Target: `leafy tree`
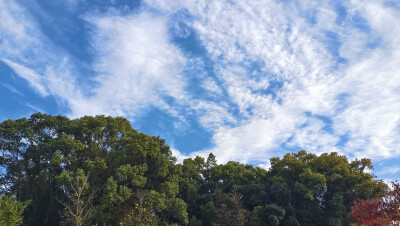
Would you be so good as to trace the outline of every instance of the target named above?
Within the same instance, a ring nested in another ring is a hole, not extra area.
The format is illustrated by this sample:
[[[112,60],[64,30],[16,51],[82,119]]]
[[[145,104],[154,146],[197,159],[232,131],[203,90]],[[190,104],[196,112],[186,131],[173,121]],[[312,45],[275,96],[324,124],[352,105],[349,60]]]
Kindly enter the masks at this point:
[[[87,225],[90,221],[94,214],[94,209],[92,203],[94,196],[94,191],[90,191],[88,181],[89,174],[85,175],[82,169],[78,169],[76,173],[71,176],[64,170],[60,176],[56,177],[60,182],[63,186],[67,200],[57,200],[65,207],[62,213],[62,217],[63,221],[61,223],[68,225],[74,225],[76,226]]]
[[[264,219],[264,210],[262,206],[255,206],[252,211],[246,211],[245,214],[245,225],[256,226],[262,226],[266,225],[266,223]]]
[[[15,196],[11,195],[1,195],[0,198],[0,225],[4,225],[15,226],[21,225],[23,219],[22,214],[25,209],[29,203],[29,201],[24,202],[20,202],[16,200]]]
[[[179,193],[179,181],[182,175],[180,166],[175,164],[176,159],[172,155],[169,148],[161,138],[146,135],[138,132],[132,128],[128,120],[120,117],[115,118],[102,116],[91,117],[87,116],[77,119],[71,120],[63,116],[54,116],[38,113],[33,115],[29,119],[7,120],[0,124],[0,160],[1,168],[7,169],[0,179],[2,186],[8,188],[7,193],[15,193],[19,200],[33,200],[24,215],[24,224],[29,225],[56,225],[61,222],[64,209],[76,200],[88,204],[90,191],[96,191],[96,195],[91,202],[93,209],[93,224],[101,224],[116,225],[121,222],[137,202],[137,192],[142,190],[155,192],[161,200],[151,203],[159,221],[169,223],[178,221],[182,223],[187,222],[186,205],[182,200],[177,197]],[[89,176],[87,180],[83,177],[79,179],[80,183],[85,182],[84,193],[77,199],[71,196],[78,187],[71,186],[81,177],[79,171]],[[174,207],[174,212],[169,211],[168,207]],[[68,183],[68,174],[71,178],[72,183]],[[155,206],[156,202],[162,206]]]
[[[358,202],[354,202],[354,205],[351,209],[350,217],[358,224],[367,225],[392,225],[392,223],[400,221],[400,184],[393,182],[392,183],[394,190],[382,198],[377,198],[369,200],[358,200]]]
[[[244,210],[242,209],[241,196],[239,192],[238,191],[237,187],[234,187],[231,194],[229,196],[225,196],[223,195],[221,190],[217,189],[215,193],[216,197],[216,200],[218,204],[218,221],[220,225],[229,226],[237,226],[244,225]]]
[[[333,199],[329,200],[326,208],[327,216],[328,216],[327,220],[327,224],[330,225],[341,225],[344,219],[344,217],[346,213],[346,207],[343,202],[343,196],[338,193],[335,193],[332,198]]]
[[[294,216],[301,225],[336,225],[341,224],[348,225],[351,221],[346,213],[349,213],[354,201],[360,198],[382,196],[388,187],[381,181],[377,180],[373,180],[374,177],[364,171],[373,167],[369,159],[356,160],[350,163],[346,156],[341,156],[334,152],[327,154],[316,155],[307,153],[306,151],[301,151],[297,153],[287,154],[282,159],[278,158],[271,158],[271,164],[270,175],[272,179],[272,184],[271,188],[275,187],[278,183],[284,183],[288,186],[287,190],[291,193],[291,196],[285,195],[282,197],[291,197],[289,203],[285,204],[279,204],[284,207],[289,205],[293,207],[295,211]]]
[[[272,204],[268,204],[264,207],[265,217],[267,221],[268,225],[280,225],[280,223],[283,219],[285,215],[285,209],[273,203]]]
[[[200,206],[201,220],[203,223],[203,225],[211,226],[215,221],[216,223],[218,215],[218,210],[213,201],[208,201],[204,206]]]
[[[55,182],[55,177],[61,173],[62,167],[55,165],[52,159],[56,150],[69,149],[79,148],[66,136],[61,135],[64,125],[69,119],[62,116],[51,116],[38,113],[31,116],[30,119],[7,120],[0,124],[0,147],[2,159],[1,167],[6,168],[7,172],[5,176],[1,178],[1,183],[7,188],[9,193],[15,193],[19,200],[33,200],[25,213],[24,222],[38,225],[57,224],[60,218],[58,213],[62,205],[55,199],[56,195],[57,186]]]
[[[152,208],[150,203],[146,201],[145,200],[145,196],[143,193],[139,193],[138,196],[138,203],[136,203],[134,207],[127,215],[121,223],[120,221],[120,225],[135,226],[148,226],[157,225],[157,221],[155,213]]]
[[[271,158],[271,167],[269,171],[250,165],[231,161],[224,164],[217,164],[216,156],[210,153],[207,159],[199,157],[185,159],[181,164],[177,162],[165,141],[159,137],[146,135],[135,130],[127,119],[121,117],[87,116],[71,120],[66,117],[37,113],[27,118],[3,121],[0,125],[0,187],[5,195],[15,194],[14,199],[25,205],[27,200],[32,200],[23,213],[23,224],[28,225],[58,225],[64,220],[68,219],[69,224],[81,225],[89,222],[95,225],[175,225],[283,225],[349,225],[351,220],[348,214],[357,199],[372,200],[385,194],[387,186],[365,170],[373,168],[370,159],[356,160],[349,162],[347,157],[334,152],[317,155],[303,151],[287,154],[280,158]],[[380,200],[378,210],[385,209],[384,215],[397,216],[394,192],[383,206]]]

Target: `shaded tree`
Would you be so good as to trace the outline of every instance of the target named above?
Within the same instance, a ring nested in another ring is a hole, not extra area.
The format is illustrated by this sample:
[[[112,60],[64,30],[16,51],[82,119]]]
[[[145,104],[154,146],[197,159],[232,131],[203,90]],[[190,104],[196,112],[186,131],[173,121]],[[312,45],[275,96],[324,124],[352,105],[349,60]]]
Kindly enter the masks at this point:
[[[215,192],[216,198],[216,202],[218,206],[218,222],[220,225],[229,226],[239,226],[244,225],[244,210],[242,209],[241,196],[239,192],[237,187],[234,187],[230,195],[224,195],[220,189],[217,189]]]

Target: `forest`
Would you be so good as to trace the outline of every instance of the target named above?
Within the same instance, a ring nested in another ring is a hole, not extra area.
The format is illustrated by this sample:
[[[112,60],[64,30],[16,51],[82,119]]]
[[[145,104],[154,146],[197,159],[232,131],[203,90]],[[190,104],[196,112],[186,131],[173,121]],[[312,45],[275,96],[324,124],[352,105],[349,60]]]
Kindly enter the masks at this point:
[[[271,167],[267,170],[251,165],[232,161],[220,165],[212,153],[206,158],[198,157],[185,159],[181,164],[177,162],[165,140],[155,136],[150,136],[135,130],[127,119],[122,117],[88,116],[76,119],[70,119],[64,116],[54,116],[40,113],[36,113],[27,118],[3,121],[0,125],[0,192],[0,225],[200,225],[349,225],[357,222],[356,213],[369,200],[379,200],[390,193],[389,186],[368,172],[373,166],[370,159],[356,159],[350,162],[347,157],[334,152],[317,155],[302,150],[296,153],[289,153],[281,157],[270,158]],[[349,215],[353,211],[353,218]]]

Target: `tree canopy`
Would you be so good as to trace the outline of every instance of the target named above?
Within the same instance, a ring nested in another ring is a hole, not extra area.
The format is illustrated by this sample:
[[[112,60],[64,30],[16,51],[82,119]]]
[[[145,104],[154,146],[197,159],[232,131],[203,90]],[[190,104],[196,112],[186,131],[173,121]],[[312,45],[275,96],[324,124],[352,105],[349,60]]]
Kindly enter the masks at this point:
[[[363,225],[383,226],[396,225],[400,222],[400,184],[393,182],[392,183],[393,190],[387,194],[383,197],[370,200],[359,200],[355,202],[353,207],[351,207],[351,212],[350,217],[356,222]],[[393,223],[397,222],[397,224]]]
[[[127,119],[121,117],[89,116],[71,120],[64,116],[53,116],[36,112],[28,119],[6,120],[0,124],[0,166],[4,173],[0,176],[1,192],[5,195],[13,194],[16,200],[27,205],[23,215],[23,224],[28,225],[184,225],[348,225],[351,221],[349,214],[354,202],[359,199],[370,199],[383,196],[387,190],[387,186],[365,170],[373,168],[370,159],[350,161],[344,156],[334,153],[317,155],[301,151],[270,159],[272,167],[268,170],[232,161],[225,164],[218,164],[213,153],[206,159],[199,157],[185,159],[182,163],[177,163],[165,141],[159,137],[146,135],[135,130]]]

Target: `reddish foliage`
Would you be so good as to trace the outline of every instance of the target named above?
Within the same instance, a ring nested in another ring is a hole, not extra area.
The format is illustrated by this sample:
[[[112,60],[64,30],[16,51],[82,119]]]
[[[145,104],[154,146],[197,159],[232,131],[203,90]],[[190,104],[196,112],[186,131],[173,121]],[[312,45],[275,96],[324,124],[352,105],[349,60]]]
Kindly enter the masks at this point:
[[[388,213],[391,217],[392,215],[392,220],[396,221],[400,221],[400,184],[398,183],[392,183],[394,188],[391,198],[392,198],[388,203]]]
[[[358,203],[355,202],[353,207],[351,208],[351,212],[350,217],[357,223],[363,225],[389,225],[391,221],[386,215],[384,211],[383,212],[382,200],[380,199],[375,199],[373,200],[361,200],[360,199]]]
[[[378,225],[391,225],[392,223],[400,221],[400,184],[392,182],[394,190],[385,196],[380,199],[366,200],[359,200],[358,202],[354,202],[354,205],[351,209],[350,217],[354,220],[353,221],[361,225],[373,226]]]

